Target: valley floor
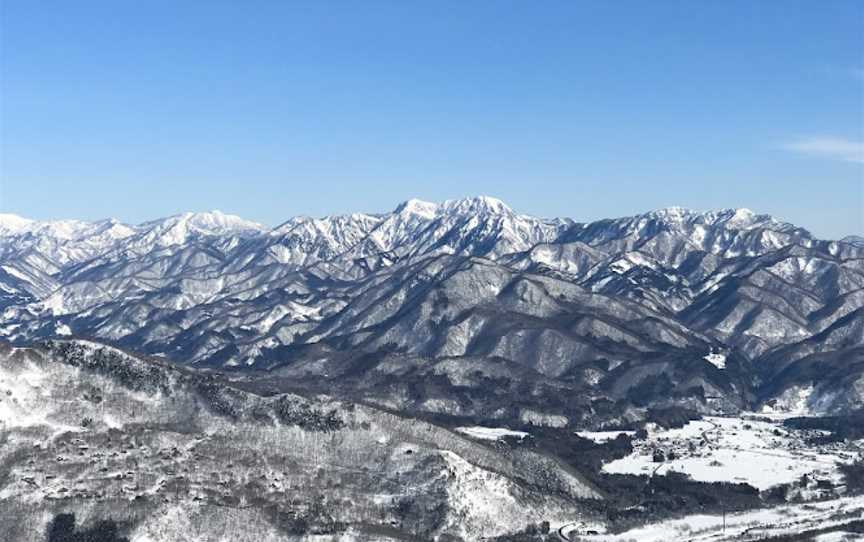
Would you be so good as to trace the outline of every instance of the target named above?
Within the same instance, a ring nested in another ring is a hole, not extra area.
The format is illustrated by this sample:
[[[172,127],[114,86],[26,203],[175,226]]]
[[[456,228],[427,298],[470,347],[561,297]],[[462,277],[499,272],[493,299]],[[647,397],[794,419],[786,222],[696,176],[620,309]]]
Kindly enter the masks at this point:
[[[634,442],[634,451],[631,455],[604,465],[603,470],[610,473],[659,475],[675,472],[684,473],[696,481],[715,482],[746,483],[760,490],[765,490],[781,484],[794,484],[806,477],[813,483],[822,482],[821,486],[828,490],[843,483],[837,465],[854,461],[864,447],[864,442],[814,444],[813,440],[828,434],[817,430],[790,430],[782,425],[782,419],[752,414],[745,414],[739,417],[718,417],[710,416],[698,421],[693,421],[679,429],[649,431],[648,439]],[[820,494],[818,490],[808,492],[806,486],[801,489],[803,499],[829,496],[827,491]]]
[[[791,429],[783,424],[783,417],[746,413],[736,417],[706,417],[677,429],[650,428],[647,439],[634,441],[632,454],[605,464],[603,470],[610,473],[662,476],[676,472],[698,481],[715,482],[746,483],[764,492],[779,489],[791,503],[766,508],[723,514],[693,514],[647,524],[612,534],[585,523],[575,522],[559,528],[559,537],[568,541],[607,542],[637,541],[642,542],[710,542],[730,540],[765,540],[780,536],[808,534],[807,540],[864,540],[864,496],[847,496],[847,487],[839,466],[861,459],[864,446],[862,441],[821,442],[819,438],[828,436],[828,431]],[[587,435],[600,442],[613,438],[614,432],[595,432]]]
[[[864,521],[864,496],[855,496],[808,503],[784,505],[770,508],[730,514],[723,515],[690,515],[682,518],[647,525],[616,534],[582,535],[581,524],[575,524],[561,530],[563,535],[568,541],[601,542],[691,542],[756,541],[784,535],[795,535],[811,531],[833,531],[836,540],[843,540],[844,526],[857,521]],[[849,534],[859,540],[864,538],[864,533]]]

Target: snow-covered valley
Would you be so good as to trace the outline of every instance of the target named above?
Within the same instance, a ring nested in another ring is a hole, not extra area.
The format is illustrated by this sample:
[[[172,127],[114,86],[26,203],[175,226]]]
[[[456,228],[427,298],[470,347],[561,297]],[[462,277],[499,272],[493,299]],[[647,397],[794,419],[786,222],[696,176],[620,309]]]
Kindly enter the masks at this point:
[[[827,432],[790,429],[764,416],[744,413],[740,418],[708,416],[698,421],[692,421],[680,429],[662,429],[652,425],[648,430],[648,439],[636,441],[632,455],[605,464],[603,470],[610,473],[663,475],[672,472],[682,473],[695,480],[710,482],[723,481],[748,484],[762,491],[783,484],[799,485],[804,480],[803,487],[794,491],[800,496],[827,496],[844,482],[837,466],[860,460],[864,447],[864,440],[816,445],[811,440],[824,436]],[[825,487],[821,491],[814,488],[821,485]]]

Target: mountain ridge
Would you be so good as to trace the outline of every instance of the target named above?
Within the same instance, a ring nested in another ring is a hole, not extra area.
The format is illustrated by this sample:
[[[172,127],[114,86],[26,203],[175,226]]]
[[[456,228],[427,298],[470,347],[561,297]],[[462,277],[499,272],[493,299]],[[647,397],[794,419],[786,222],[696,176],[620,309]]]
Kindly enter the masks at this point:
[[[616,401],[631,401],[650,383],[645,402],[667,404],[672,389],[688,404],[699,394],[724,397],[722,408],[758,407],[759,384],[783,369],[787,387],[815,385],[811,381],[792,379],[776,352],[795,352],[792,358],[812,360],[813,354],[842,360],[845,351],[860,346],[858,309],[864,300],[864,248],[857,242],[819,240],[803,228],[743,208],[701,212],[672,207],[632,216],[586,223],[518,214],[498,199],[483,196],[433,203],[410,199],[386,214],[355,213],[317,218],[293,217],[272,229],[223,212],[186,213],[127,227],[116,221],[43,223],[6,216],[0,229],[0,338],[19,343],[69,336],[94,337],[132,350],[196,366],[295,372],[291,367],[331,366],[355,374],[352,362],[365,356],[485,359],[503,359],[580,390],[600,391]],[[702,358],[718,350],[733,360],[722,370]],[[839,409],[861,393],[853,383],[836,400]],[[371,375],[379,394],[390,376],[373,367]],[[833,402],[814,396],[814,404],[830,412]],[[701,398],[699,410],[720,408]]]
[[[0,235],[7,235],[52,225],[91,225],[107,223],[138,229],[165,223],[172,220],[185,219],[212,220],[219,217],[258,226],[265,231],[277,231],[286,224],[300,219],[322,220],[362,216],[371,217],[379,217],[407,210],[414,212],[418,209],[424,209],[420,214],[433,215],[439,211],[450,212],[454,211],[473,212],[480,210],[496,213],[506,213],[550,220],[567,220],[582,224],[642,217],[717,217],[742,218],[747,217],[773,221],[779,224],[787,224],[767,214],[757,214],[749,208],[721,208],[710,210],[699,210],[678,206],[671,206],[635,214],[597,220],[590,222],[577,222],[570,217],[541,217],[524,213],[518,213],[503,201],[492,196],[482,195],[445,200],[439,203],[412,198],[397,204],[391,212],[355,212],[314,216],[301,214],[293,216],[272,227],[215,209],[207,211],[188,211],[148,220],[137,224],[123,221],[115,217],[110,217],[94,220],[62,219],[40,220],[32,219],[13,213],[0,213]],[[850,234],[839,241],[856,242],[861,240],[861,236]]]

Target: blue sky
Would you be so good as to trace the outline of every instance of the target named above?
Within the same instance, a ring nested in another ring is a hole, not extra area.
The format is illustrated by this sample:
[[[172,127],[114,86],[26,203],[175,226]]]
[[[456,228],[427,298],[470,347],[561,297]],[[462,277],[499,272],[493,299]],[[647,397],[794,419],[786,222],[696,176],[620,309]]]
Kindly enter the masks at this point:
[[[701,209],[744,206],[794,222],[828,238],[864,231],[864,2],[834,0],[802,2],[624,1],[314,2],[116,2],[4,0],[0,15],[0,210],[40,219],[117,217],[130,223],[187,210],[219,209],[273,225],[296,214],[322,215],[356,210],[384,211],[411,197],[436,200],[479,194],[496,195],[521,212],[588,220],[675,205]]]

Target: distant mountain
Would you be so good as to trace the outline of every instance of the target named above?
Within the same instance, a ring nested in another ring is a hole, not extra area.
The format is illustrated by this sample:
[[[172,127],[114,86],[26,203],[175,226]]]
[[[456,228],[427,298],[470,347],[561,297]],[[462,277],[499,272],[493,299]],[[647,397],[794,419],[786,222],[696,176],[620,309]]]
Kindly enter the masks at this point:
[[[38,222],[11,215],[0,215],[0,337],[18,344],[59,337],[89,337],[184,365],[239,370],[344,390],[385,406],[432,414],[487,419],[513,418],[597,422],[645,417],[648,410],[675,407],[707,412],[748,408],[792,408],[784,398],[808,389],[802,409],[815,412],[838,412],[862,401],[864,383],[860,351],[864,346],[864,243],[856,236],[837,241],[818,240],[805,229],[744,209],[698,212],[675,208],[584,224],[568,219],[545,219],[519,214],[498,199],[479,197],[435,203],[409,199],[389,213],[293,218],[272,229],[225,213],[188,213],[137,225],[125,225],[114,220]],[[599,413],[591,402],[607,401],[615,407]],[[843,381],[842,394],[831,382]]]

